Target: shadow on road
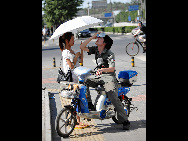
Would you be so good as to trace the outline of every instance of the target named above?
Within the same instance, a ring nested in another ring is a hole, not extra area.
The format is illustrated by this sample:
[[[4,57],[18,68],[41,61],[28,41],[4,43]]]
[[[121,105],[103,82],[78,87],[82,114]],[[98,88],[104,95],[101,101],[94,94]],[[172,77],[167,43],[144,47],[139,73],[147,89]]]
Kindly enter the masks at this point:
[[[122,124],[111,123],[109,124],[97,124],[96,128],[97,127],[99,128],[98,132],[99,130],[99,133],[103,134],[104,133],[115,133],[120,132],[124,132],[127,130],[122,130]],[[139,120],[137,121],[130,121],[130,125],[131,125],[129,130],[126,131],[134,130],[140,128],[146,128],[146,120]]]
[[[96,135],[98,135],[106,133],[114,133],[127,132],[131,132],[129,131],[134,130],[140,128],[146,128],[146,123],[145,125],[146,121],[145,120],[141,120],[139,121],[130,121],[130,123],[131,125],[129,130],[122,130],[122,124],[111,123],[109,124],[97,124],[95,127],[99,128],[97,130],[97,132],[92,132],[92,135],[89,136]],[[85,133],[82,133],[78,135],[81,137],[85,136]]]

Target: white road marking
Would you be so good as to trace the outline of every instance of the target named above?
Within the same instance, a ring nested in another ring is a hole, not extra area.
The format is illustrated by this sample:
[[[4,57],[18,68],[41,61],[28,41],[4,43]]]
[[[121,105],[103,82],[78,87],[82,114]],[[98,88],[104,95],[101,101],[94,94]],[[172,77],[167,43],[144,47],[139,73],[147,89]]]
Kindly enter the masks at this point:
[[[142,60],[142,61],[146,61],[146,56],[135,56],[136,58]]]

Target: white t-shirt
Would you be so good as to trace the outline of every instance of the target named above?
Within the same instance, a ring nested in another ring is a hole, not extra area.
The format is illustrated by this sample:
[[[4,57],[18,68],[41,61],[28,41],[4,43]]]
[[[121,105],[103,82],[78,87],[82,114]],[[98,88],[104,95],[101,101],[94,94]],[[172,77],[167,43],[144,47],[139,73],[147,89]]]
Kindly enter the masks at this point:
[[[46,35],[47,31],[48,30],[43,28],[42,32],[43,30],[43,35]]]
[[[73,62],[75,55],[70,52],[70,51],[66,49],[64,50],[63,50],[62,54],[63,60],[62,58],[63,62],[63,72],[66,74],[70,68],[69,67],[68,63],[67,63],[66,59],[70,59],[71,62]],[[74,73],[72,69],[72,74],[73,82],[78,83],[78,78]],[[80,63],[80,58],[78,58],[75,66],[76,67],[80,66],[79,61]]]

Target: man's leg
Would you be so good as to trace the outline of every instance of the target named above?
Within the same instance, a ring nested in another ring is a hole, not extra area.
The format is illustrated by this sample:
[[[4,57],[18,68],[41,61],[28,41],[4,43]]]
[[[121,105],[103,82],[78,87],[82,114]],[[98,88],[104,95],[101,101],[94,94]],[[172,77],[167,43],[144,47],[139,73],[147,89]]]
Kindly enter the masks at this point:
[[[141,36],[139,36],[139,40],[144,42],[143,45],[143,53],[145,53],[146,49],[146,35],[145,34]]]
[[[120,100],[118,97],[118,91],[114,82],[106,82],[104,86],[105,86],[105,90],[109,99],[110,99],[115,108],[117,112],[117,117],[119,122],[123,124],[123,129],[124,129],[128,130],[130,125],[129,120],[128,122],[128,117]]]
[[[91,96],[90,92],[89,87],[93,87],[94,88],[98,86],[98,79],[95,79],[94,76],[90,76],[86,81],[86,84],[87,88],[86,93],[88,104],[89,109],[94,110],[94,105],[92,103]]]
[[[117,89],[115,89],[115,85],[114,82],[106,82],[105,85],[105,90],[109,99],[110,99],[112,103],[116,109],[118,118],[118,120],[120,123],[124,123],[123,122],[128,120],[128,117],[120,100],[118,97]]]

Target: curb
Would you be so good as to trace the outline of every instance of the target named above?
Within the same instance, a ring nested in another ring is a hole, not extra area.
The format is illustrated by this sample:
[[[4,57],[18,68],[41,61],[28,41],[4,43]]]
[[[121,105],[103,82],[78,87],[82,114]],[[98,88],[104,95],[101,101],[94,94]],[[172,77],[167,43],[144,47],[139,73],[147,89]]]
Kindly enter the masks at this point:
[[[127,33],[116,33],[110,32],[106,32],[104,33],[108,34],[121,35],[132,35],[132,33],[131,32]]]
[[[52,141],[52,134],[51,127],[50,112],[49,97],[49,93],[47,89],[43,90],[42,91],[42,99],[44,103],[43,109],[44,113],[44,117],[43,126],[44,124],[42,131],[43,129],[42,141]]]

